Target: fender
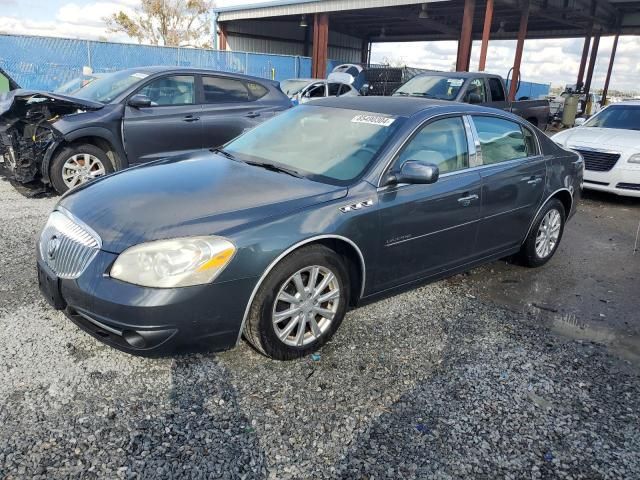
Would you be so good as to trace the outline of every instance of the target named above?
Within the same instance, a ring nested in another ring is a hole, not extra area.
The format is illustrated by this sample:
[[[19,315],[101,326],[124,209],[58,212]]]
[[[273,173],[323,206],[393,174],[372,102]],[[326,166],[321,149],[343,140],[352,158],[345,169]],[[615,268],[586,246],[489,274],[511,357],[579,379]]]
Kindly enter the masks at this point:
[[[240,342],[245,325],[248,318],[249,312],[254,299],[261,285],[271,271],[282,259],[295,250],[307,244],[323,239],[335,239],[343,241],[349,244],[355,249],[359,256],[362,279],[361,291],[359,293],[359,300],[364,296],[366,277],[366,264],[361,250],[357,244],[350,239],[340,235],[334,234],[325,234],[308,238],[298,242],[288,248],[281,253],[269,264],[260,277],[254,287],[246,306],[236,342],[236,346]]]
[[[109,129],[101,127],[87,127],[70,132],[50,145],[44,155],[41,167],[42,178],[43,182],[50,184],[49,169],[53,154],[64,141],[69,143],[84,137],[98,137],[110,143],[120,160],[120,164],[115,170],[127,168],[129,164],[126,154],[122,146],[122,142]]]

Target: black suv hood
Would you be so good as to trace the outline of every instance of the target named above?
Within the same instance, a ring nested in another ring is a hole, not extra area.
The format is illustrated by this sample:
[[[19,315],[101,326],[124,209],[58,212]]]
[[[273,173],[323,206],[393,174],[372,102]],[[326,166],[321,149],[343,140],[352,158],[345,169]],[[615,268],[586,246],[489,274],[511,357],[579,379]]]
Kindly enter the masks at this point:
[[[343,197],[347,194],[347,188],[323,184],[231,160],[219,155],[204,151],[197,154],[183,155],[147,164],[105,177],[78,188],[63,197],[58,204],[97,232],[103,241],[103,250],[119,253],[130,246],[148,241],[185,236],[219,234],[256,223],[316,204]]]
[[[105,106],[102,103],[50,92],[33,90],[17,89],[9,92],[0,98],[0,117],[7,116],[12,114],[16,116],[23,116],[25,111],[30,107],[42,105],[53,105],[68,108],[86,110],[96,110]]]

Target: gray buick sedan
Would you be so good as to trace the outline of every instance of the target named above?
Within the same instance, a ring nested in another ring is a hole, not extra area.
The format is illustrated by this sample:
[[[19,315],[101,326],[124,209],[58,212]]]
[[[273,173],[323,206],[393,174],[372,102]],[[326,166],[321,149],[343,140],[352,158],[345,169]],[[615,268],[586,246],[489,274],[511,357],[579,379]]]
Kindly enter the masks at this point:
[[[583,178],[583,160],[580,155],[560,147],[535,128],[515,115],[484,107],[410,98],[357,97],[321,100],[288,111],[256,127],[217,150],[157,161],[93,181],[65,195],[51,214],[38,242],[37,265],[41,291],[50,303],[88,333],[113,346],[132,353],[162,354],[197,345],[216,350],[234,347],[243,335],[259,351],[278,360],[305,356],[331,339],[349,309],[365,299],[443,277],[516,253],[525,266],[544,265],[556,252],[567,220],[574,214]]]

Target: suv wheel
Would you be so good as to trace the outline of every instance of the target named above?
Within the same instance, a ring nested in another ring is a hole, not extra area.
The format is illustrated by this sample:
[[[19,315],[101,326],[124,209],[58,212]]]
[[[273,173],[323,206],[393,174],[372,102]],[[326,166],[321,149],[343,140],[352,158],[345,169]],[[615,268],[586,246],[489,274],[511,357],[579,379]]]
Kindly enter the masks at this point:
[[[346,312],[349,296],[349,284],[347,271],[340,257],[332,250],[321,245],[312,245],[296,251],[286,257],[271,271],[262,284],[252,304],[244,333],[248,341],[260,352],[270,357],[283,360],[295,359],[310,354],[329,340],[341,323]]]
[[[93,179],[113,172],[114,169],[110,160],[105,152],[96,146],[89,144],[83,144],[79,145],[73,145],[64,148],[53,158],[50,169],[50,175],[51,182],[56,191],[61,194]]]

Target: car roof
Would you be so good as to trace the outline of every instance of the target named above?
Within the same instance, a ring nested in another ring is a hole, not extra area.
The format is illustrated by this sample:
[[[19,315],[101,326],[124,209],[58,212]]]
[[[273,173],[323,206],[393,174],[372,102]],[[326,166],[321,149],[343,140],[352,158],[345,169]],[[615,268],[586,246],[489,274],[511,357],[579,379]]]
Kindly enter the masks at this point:
[[[331,97],[314,100],[305,105],[321,106],[357,110],[386,115],[409,117],[427,110],[439,110],[453,113],[462,112],[481,113],[479,112],[496,113],[496,109],[463,103],[439,100],[408,97],[354,96]]]
[[[133,73],[145,73],[151,75],[161,73],[176,73],[199,74],[213,74],[247,80],[259,81],[263,83],[269,83],[274,84],[279,83],[268,79],[231,72],[227,72],[209,69],[173,66],[145,66],[126,69],[122,71],[129,71]]]

